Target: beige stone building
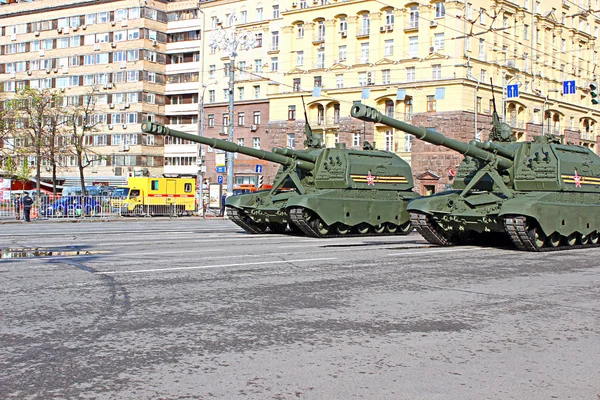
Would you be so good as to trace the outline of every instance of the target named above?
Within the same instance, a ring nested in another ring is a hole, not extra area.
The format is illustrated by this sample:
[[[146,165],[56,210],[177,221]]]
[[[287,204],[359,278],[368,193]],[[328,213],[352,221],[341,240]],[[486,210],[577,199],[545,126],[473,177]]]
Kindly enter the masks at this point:
[[[189,132],[197,132],[200,103],[205,107],[204,131],[207,136],[226,137],[226,124],[233,123],[235,142],[268,150],[271,146],[303,147],[303,96],[311,126],[323,136],[328,146],[341,141],[349,147],[360,147],[365,139],[375,143],[377,148],[392,150],[411,162],[420,193],[442,190],[450,181],[461,156],[414,140],[403,132],[382,125],[365,124],[349,117],[350,106],[357,101],[372,105],[393,118],[431,127],[460,140],[485,139],[491,122],[493,81],[497,111],[513,128],[518,140],[527,140],[536,134],[561,134],[568,140],[598,150],[596,126],[600,115],[590,96],[589,83],[596,81],[597,42],[600,25],[598,0],[426,1],[400,3],[356,0],[246,1],[179,2],[135,1],[90,3],[41,1],[0,6],[2,31],[0,83],[7,92],[32,80],[57,85],[56,78],[80,76],[79,81],[65,88],[65,95],[80,93],[92,79],[106,94],[106,141],[98,150],[124,159],[121,171],[147,167],[151,174],[193,174],[197,171],[199,147],[175,141],[164,144],[141,135],[130,114],[136,114],[137,121],[150,117]],[[234,57],[229,50],[211,46],[211,38],[220,30],[253,35],[256,44],[250,51],[239,48]],[[236,180],[247,183],[254,177],[255,161],[239,156],[236,160]],[[138,81],[109,82],[101,75],[138,70]],[[79,36],[79,66],[63,61],[74,49],[61,47],[68,37],[69,45]],[[215,181],[215,152],[205,148],[206,176]],[[117,162],[98,167],[98,175],[116,174],[121,158],[111,158]],[[234,96],[235,108],[233,119],[227,114],[228,96]],[[236,75],[232,94],[226,72],[233,66]],[[108,53],[108,63],[86,65],[86,54],[103,62]],[[122,114],[126,122],[112,123],[113,114]],[[115,40],[115,31],[123,31],[128,40]],[[113,143],[120,136],[128,151]],[[117,51],[126,51],[124,60],[114,58]],[[128,9],[125,27],[123,23],[123,9]],[[46,67],[47,60],[54,61],[49,73]],[[65,13],[70,14],[65,34]],[[271,178],[275,165],[264,176]]]

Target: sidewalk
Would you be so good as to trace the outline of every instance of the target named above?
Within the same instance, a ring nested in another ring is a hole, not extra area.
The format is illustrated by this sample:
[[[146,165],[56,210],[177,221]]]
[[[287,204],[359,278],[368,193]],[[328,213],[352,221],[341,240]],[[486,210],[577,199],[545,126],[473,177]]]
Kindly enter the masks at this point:
[[[230,218],[221,216],[217,213],[207,212],[204,218],[198,215],[184,216],[177,216],[133,217],[125,217],[118,215],[91,217],[81,217],[77,218],[73,217],[57,218],[32,218],[30,223],[65,223],[94,222],[137,221],[183,219],[212,219],[219,220],[228,219]],[[23,220],[16,220],[15,217],[5,216],[0,216],[0,224],[23,224],[28,223]]]

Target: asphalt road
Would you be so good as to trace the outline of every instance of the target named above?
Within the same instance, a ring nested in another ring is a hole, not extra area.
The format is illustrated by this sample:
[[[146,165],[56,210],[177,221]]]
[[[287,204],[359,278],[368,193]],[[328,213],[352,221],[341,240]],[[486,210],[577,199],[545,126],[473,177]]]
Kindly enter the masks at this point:
[[[321,240],[294,236],[245,234],[228,220],[186,219],[95,223],[41,223],[1,225],[0,246],[5,256],[19,256],[7,249],[38,248],[37,258],[0,258],[0,399],[514,399],[600,399],[600,248],[536,254],[504,249],[469,247],[441,248],[428,246],[419,235]]]

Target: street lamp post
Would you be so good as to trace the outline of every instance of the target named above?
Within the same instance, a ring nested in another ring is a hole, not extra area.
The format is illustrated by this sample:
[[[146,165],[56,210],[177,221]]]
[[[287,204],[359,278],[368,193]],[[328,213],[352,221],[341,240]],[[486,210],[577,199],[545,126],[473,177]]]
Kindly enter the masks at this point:
[[[206,86],[204,83],[204,55],[205,31],[205,14],[201,7],[200,1],[198,4],[198,9],[202,16],[202,25],[200,49],[200,69],[199,74],[200,88],[202,92],[199,100],[198,121],[198,135],[203,138],[204,134],[204,93]],[[202,159],[203,149],[203,145],[200,143],[198,151],[198,160],[197,165],[198,169],[197,173],[197,177],[199,184],[199,195],[200,215],[204,218],[205,216],[204,199],[203,190],[204,192],[203,177],[203,173],[204,163]]]
[[[255,38],[254,34],[245,30],[237,30],[235,24],[236,18],[234,14],[231,18],[231,24],[226,30],[222,27],[216,32],[210,42],[209,46],[228,52],[230,61],[229,72],[229,115],[228,140],[233,143],[234,137],[234,102],[235,62],[238,53],[238,49],[248,50],[254,47],[255,43]],[[233,195],[234,165],[233,152],[227,152],[227,196]]]

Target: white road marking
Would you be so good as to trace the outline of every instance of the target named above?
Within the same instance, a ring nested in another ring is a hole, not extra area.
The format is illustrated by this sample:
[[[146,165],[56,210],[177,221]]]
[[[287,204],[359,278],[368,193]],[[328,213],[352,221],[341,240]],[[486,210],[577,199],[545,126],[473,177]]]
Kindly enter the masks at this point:
[[[387,254],[384,256],[397,256],[401,255],[424,254],[433,254],[447,252],[469,251],[476,250],[480,250],[489,249],[491,248],[475,247],[463,247],[459,248],[442,250],[435,250],[431,248],[426,251],[407,251]]]
[[[117,274],[131,274],[140,273],[163,272],[182,270],[202,269],[217,268],[221,268],[241,266],[262,265],[305,262],[318,261],[325,261],[336,260],[337,258],[334,257],[330,258],[299,259],[293,260],[282,260],[247,263],[224,264],[220,265],[195,266],[191,267],[181,267],[167,268],[153,269],[137,270],[119,271],[95,272],[98,274],[112,275]]]

